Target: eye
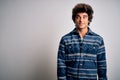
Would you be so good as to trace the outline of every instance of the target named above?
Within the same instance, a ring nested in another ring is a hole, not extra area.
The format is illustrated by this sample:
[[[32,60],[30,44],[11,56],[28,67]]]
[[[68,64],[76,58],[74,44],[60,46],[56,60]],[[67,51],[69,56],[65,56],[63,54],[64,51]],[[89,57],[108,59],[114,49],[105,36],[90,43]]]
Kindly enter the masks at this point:
[[[83,16],[84,20],[85,19],[89,17],[86,15]]]
[[[76,16],[76,19],[78,19],[78,16]]]
[[[76,19],[79,19],[80,17],[81,16],[76,16]]]

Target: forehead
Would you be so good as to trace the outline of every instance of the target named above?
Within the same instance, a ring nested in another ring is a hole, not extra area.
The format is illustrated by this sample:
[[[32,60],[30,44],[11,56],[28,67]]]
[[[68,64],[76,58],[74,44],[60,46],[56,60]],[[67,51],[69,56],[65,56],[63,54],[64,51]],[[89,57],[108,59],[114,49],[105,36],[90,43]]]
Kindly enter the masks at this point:
[[[76,16],[87,16],[89,15],[85,12],[81,12],[76,14],[78,15]]]

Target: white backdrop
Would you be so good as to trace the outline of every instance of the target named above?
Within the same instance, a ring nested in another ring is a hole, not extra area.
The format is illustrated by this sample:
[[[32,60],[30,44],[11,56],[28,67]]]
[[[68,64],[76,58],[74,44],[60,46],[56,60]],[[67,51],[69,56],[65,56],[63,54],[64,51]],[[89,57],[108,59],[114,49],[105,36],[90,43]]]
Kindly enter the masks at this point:
[[[58,45],[61,37],[65,34],[72,30],[74,28],[74,24],[71,17],[72,15],[72,9],[76,4],[81,2],[90,4],[93,7],[94,11],[94,17],[90,27],[93,31],[101,35],[104,39],[106,48],[107,56],[108,72],[108,76],[109,80],[120,80],[119,70],[120,68],[119,58],[120,54],[119,45],[120,45],[119,40],[120,42],[119,30],[120,22],[120,5],[120,0],[108,0],[110,1],[104,0],[0,0],[0,80],[56,80],[57,78],[57,55]]]

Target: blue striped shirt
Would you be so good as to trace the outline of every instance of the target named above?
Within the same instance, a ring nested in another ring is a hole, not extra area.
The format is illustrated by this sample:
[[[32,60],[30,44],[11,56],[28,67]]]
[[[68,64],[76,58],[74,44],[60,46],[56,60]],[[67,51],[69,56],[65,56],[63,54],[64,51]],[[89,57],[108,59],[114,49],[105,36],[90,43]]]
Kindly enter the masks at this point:
[[[75,28],[74,30],[62,37],[60,42],[58,51],[57,66],[57,74],[58,80],[98,80],[107,80],[106,71],[106,56],[104,42],[102,37],[95,33],[90,30],[90,28],[88,28],[88,32],[87,33],[82,40],[82,38],[80,38],[79,34]]]

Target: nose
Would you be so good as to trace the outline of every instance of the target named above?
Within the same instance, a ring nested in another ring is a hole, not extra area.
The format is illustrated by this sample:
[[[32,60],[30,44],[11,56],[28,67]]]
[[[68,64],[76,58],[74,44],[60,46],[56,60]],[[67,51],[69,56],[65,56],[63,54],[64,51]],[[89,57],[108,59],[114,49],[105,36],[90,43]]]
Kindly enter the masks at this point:
[[[83,18],[80,18],[79,21],[82,22],[83,22]]]
[[[82,16],[80,19],[81,23],[83,20]]]

